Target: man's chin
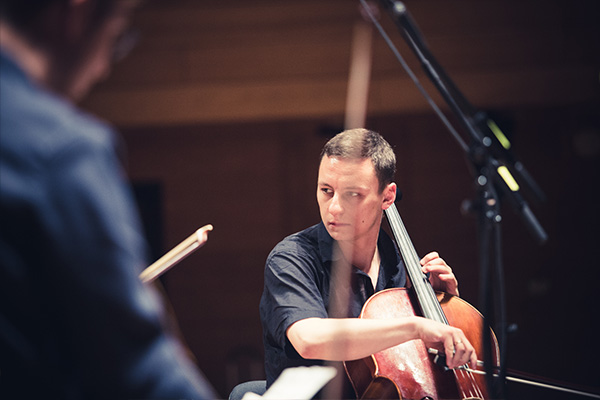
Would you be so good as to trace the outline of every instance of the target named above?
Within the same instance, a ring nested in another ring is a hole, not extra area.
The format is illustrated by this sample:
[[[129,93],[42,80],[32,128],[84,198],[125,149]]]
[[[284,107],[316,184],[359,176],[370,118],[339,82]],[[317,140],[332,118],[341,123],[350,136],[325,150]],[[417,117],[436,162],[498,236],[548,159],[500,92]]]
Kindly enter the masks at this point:
[[[334,240],[339,241],[345,241],[353,239],[353,233],[354,233],[351,228],[347,226],[343,227],[335,226],[329,226],[328,225],[327,230],[329,234]]]

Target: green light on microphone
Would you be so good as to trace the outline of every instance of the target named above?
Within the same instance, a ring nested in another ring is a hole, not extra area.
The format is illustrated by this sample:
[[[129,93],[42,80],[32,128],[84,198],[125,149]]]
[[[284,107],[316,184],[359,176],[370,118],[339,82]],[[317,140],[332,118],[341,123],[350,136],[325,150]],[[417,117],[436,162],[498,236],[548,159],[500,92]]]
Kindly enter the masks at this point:
[[[490,129],[499,141],[503,147],[507,150],[511,147],[511,145],[509,141],[500,129],[496,124],[495,122],[490,119],[487,119],[487,124]]]
[[[506,166],[501,166],[497,168],[497,171],[502,178],[505,182],[511,191],[515,192],[519,190],[519,186],[510,172]]]

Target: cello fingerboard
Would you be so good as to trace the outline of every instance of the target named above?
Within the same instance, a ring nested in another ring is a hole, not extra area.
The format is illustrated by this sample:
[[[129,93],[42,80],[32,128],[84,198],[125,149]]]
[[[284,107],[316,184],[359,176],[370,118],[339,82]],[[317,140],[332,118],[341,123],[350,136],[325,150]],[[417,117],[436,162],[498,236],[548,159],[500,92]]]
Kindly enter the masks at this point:
[[[393,204],[385,210],[386,216],[403,260],[405,264],[409,278],[417,296],[421,311],[424,317],[443,323],[449,324],[438,301],[435,293],[428,279],[427,275],[422,272],[419,258],[398,211],[395,204]]]

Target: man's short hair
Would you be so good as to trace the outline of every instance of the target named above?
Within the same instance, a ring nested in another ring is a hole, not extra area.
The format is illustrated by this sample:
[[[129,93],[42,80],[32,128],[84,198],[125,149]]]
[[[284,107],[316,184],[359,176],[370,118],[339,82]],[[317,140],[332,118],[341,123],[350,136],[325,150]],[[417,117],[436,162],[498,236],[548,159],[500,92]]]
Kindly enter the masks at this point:
[[[389,184],[393,182],[394,177],[396,170],[396,158],[393,150],[389,143],[378,133],[367,129],[359,128],[344,131],[338,134],[328,141],[323,148],[320,157],[321,162],[324,156],[333,157],[337,157],[345,159],[370,159],[374,166],[375,172],[379,182],[379,187],[380,193]]]

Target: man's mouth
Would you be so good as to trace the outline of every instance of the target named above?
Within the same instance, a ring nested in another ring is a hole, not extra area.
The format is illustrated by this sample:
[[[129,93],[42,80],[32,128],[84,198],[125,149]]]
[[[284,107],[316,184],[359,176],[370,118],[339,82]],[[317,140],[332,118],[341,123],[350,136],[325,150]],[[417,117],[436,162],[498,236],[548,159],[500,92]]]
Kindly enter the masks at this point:
[[[335,221],[331,221],[327,224],[331,227],[337,228],[349,226],[349,224]]]

